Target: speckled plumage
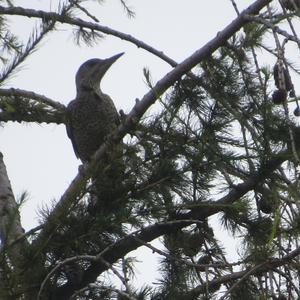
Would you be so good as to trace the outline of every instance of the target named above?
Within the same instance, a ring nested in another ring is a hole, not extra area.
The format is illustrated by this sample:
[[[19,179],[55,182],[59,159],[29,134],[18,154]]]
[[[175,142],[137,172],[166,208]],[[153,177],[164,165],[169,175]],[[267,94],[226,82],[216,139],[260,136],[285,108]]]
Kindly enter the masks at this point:
[[[77,157],[79,158],[84,162],[88,161],[91,157],[104,141],[104,138],[110,133],[117,128],[119,121],[118,114],[113,102],[109,96],[104,94],[99,95],[93,91],[87,91],[74,100],[69,103],[68,108],[68,115],[70,122],[68,133],[73,145],[74,151]]]

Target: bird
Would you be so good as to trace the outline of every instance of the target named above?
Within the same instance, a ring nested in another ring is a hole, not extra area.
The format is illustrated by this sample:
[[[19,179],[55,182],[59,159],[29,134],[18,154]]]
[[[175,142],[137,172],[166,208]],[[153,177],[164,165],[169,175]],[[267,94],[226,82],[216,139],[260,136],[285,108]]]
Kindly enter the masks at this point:
[[[106,137],[115,130],[116,130],[120,123],[119,115],[112,99],[101,91],[100,85],[103,77],[107,71],[124,53],[120,53],[106,59],[92,58],[83,63],[77,71],[75,80],[76,84],[76,98],[69,103],[66,109],[66,114],[67,118],[66,125],[67,134],[71,141],[76,157],[80,159],[83,163],[89,162],[96,151],[105,141]],[[120,185],[120,177],[124,170],[124,166],[122,162],[122,154],[123,150],[122,143],[109,150],[101,161],[94,177],[92,178],[98,200],[101,198],[105,202],[110,201],[115,188]]]

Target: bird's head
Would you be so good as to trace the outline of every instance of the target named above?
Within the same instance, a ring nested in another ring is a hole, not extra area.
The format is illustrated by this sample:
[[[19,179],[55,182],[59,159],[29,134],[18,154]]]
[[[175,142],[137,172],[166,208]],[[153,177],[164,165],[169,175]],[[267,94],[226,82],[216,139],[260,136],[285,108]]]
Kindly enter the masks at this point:
[[[76,77],[76,84],[77,92],[87,89],[91,89],[98,90],[100,85],[101,80],[106,72],[115,61],[125,53],[120,53],[118,54],[106,59],[96,59],[98,58],[91,59],[82,64],[77,72]]]

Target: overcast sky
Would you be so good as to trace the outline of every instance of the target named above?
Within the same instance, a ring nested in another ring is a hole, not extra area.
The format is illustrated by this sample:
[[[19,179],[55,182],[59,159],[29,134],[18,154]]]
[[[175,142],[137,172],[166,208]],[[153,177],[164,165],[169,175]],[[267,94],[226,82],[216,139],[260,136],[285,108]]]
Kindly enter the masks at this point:
[[[8,82],[7,86],[29,90],[39,93],[67,105],[75,96],[75,86],[74,77],[79,66],[86,60],[94,57],[105,58],[124,51],[125,55],[117,61],[109,71],[103,81],[102,90],[111,96],[117,108],[128,112],[134,104],[136,98],[140,98],[149,90],[143,80],[143,68],[148,67],[155,82],[168,72],[171,68],[166,63],[149,53],[115,37],[108,36],[95,46],[91,47],[76,47],[73,42],[71,26],[59,25],[55,34],[49,34],[37,51],[29,58],[15,77]],[[162,0],[133,0],[127,1],[136,13],[136,17],[132,19],[127,18],[118,0],[109,0],[101,6],[94,6],[92,13],[97,16],[101,24],[132,35],[159,50],[179,62],[201,47],[221,30],[236,16],[230,0]],[[67,136],[63,125],[29,124],[17,124],[9,122],[0,128],[1,142],[1,148],[15,195],[17,196],[26,189],[31,197],[22,210],[22,223],[26,230],[31,228],[38,224],[37,215],[37,208],[54,200],[58,200],[77,173],[79,162],[75,157],[71,144]],[[23,36],[27,36],[36,20],[22,17],[12,18],[13,22],[13,28]],[[16,5],[38,9],[51,10],[55,5],[56,1],[15,1]],[[241,10],[253,1],[246,1],[236,0]]]

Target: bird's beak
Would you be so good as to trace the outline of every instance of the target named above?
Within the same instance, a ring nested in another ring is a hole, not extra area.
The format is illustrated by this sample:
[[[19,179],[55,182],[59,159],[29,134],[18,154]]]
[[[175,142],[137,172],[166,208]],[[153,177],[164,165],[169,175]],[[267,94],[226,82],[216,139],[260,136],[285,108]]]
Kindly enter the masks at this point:
[[[104,60],[100,61],[100,63],[96,68],[98,75],[100,81],[102,77],[103,77],[106,72],[116,60],[124,54],[124,52],[122,52]]]
[[[105,64],[109,65],[110,66],[119,58],[125,53],[123,52],[118,54],[117,54],[109,58],[105,59]]]
[[[125,53],[123,52],[120,53],[115,55],[111,57],[106,59],[107,62],[111,62],[109,63],[112,64],[120,57]]]

